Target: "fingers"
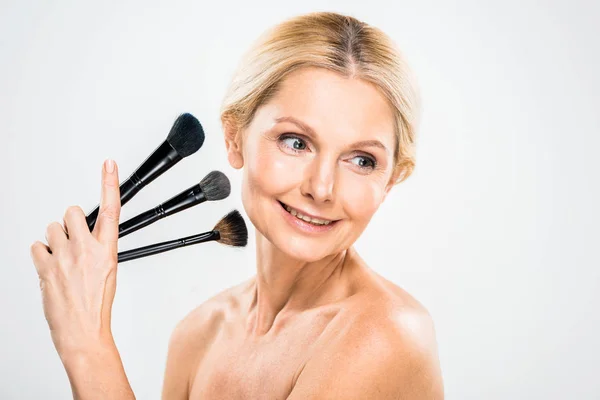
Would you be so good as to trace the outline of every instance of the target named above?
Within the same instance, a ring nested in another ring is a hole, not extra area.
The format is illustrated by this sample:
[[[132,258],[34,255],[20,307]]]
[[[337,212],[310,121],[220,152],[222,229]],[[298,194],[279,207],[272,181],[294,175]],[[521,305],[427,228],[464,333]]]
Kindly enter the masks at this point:
[[[45,267],[49,264],[51,257],[48,246],[38,240],[31,245],[30,250],[30,254],[36,268],[37,272],[40,277],[45,275]]]
[[[85,214],[81,207],[77,206],[69,206],[66,211],[63,218],[65,226],[65,230],[67,231],[67,238],[73,241],[81,241],[85,237],[90,234],[90,232],[85,218]]]
[[[110,244],[116,247],[118,238],[118,229],[121,205],[118,171],[116,163],[112,160],[106,160],[103,166],[102,175],[102,181],[101,198],[97,222],[94,228],[93,234],[101,243]]]
[[[61,224],[57,222],[52,222],[46,227],[45,237],[49,247],[52,252],[55,253],[64,247],[67,246],[68,242],[67,236]]]

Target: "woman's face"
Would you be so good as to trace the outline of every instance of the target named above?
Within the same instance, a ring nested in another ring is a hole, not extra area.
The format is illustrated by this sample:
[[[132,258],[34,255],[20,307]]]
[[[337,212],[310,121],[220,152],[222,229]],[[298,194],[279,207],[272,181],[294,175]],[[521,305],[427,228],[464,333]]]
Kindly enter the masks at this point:
[[[234,144],[232,138],[235,134],[226,135],[229,161],[236,168],[244,167],[242,201],[248,216],[259,232],[281,251],[299,260],[314,261],[349,248],[361,234],[391,187],[395,142],[393,113],[385,98],[374,86],[362,80],[345,78],[332,71],[313,67],[301,69],[290,74],[282,83],[279,91],[270,101],[259,108],[250,126],[241,134],[241,149]]]

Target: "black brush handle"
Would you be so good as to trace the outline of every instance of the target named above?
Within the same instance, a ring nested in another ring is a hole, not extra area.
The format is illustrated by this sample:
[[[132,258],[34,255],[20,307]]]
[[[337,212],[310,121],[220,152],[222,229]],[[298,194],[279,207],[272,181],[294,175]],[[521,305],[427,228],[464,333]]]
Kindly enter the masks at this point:
[[[119,238],[127,235],[164,218],[206,201],[207,199],[199,184],[196,184],[171,198],[163,203],[132,218],[124,222],[119,225]]]
[[[178,162],[184,158],[165,140],[161,145],[156,148],[153,152],[136,170],[129,178],[120,185],[120,192],[121,206],[125,205],[133,197],[143,188],[154,180]],[[94,227],[98,216],[99,208],[98,204],[95,209],[86,216],[86,221],[91,232]]]
[[[125,205],[131,198],[135,196],[140,189],[138,186],[140,181],[138,177],[134,173],[125,181],[120,185],[121,206]],[[89,230],[92,231],[96,223],[99,211],[99,205],[97,205],[94,210],[89,213],[86,217],[86,221],[88,225]]]
[[[163,242],[150,245],[129,250],[118,253],[118,263],[123,262],[151,255],[156,254],[191,245],[220,239],[220,233],[217,231],[210,231],[208,232],[202,233],[178,239]]]
[[[153,208],[134,217],[124,222],[119,225],[119,238],[120,238],[140,229],[153,223],[164,217],[164,213],[161,209]]]

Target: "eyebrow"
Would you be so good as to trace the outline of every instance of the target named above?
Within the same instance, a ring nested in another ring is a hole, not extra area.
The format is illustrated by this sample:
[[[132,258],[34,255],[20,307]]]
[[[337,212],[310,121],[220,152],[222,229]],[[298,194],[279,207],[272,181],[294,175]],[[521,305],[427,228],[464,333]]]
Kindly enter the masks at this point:
[[[285,116],[274,119],[277,122],[288,122],[292,123],[296,125],[301,129],[314,136],[316,136],[316,134],[314,130],[308,125],[301,121],[293,117],[289,116]]]
[[[303,122],[293,117],[289,116],[282,116],[284,117],[279,117],[274,120],[277,122],[289,122],[297,126],[308,133],[313,136],[317,136],[314,130],[310,126]],[[379,148],[387,152],[389,152],[387,148],[384,144],[377,140],[367,140],[352,144],[353,146],[360,147],[374,147]]]

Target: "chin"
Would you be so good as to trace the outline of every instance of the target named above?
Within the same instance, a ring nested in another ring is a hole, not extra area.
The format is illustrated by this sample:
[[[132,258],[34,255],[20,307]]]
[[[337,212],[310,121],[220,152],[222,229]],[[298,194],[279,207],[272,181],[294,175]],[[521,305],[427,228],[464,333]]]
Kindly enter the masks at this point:
[[[281,252],[296,260],[304,262],[313,262],[318,261],[328,256],[336,253],[336,251],[323,248],[323,243],[316,244],[308,242],[302,238],[291,236],[274,238],[272,242]]]

